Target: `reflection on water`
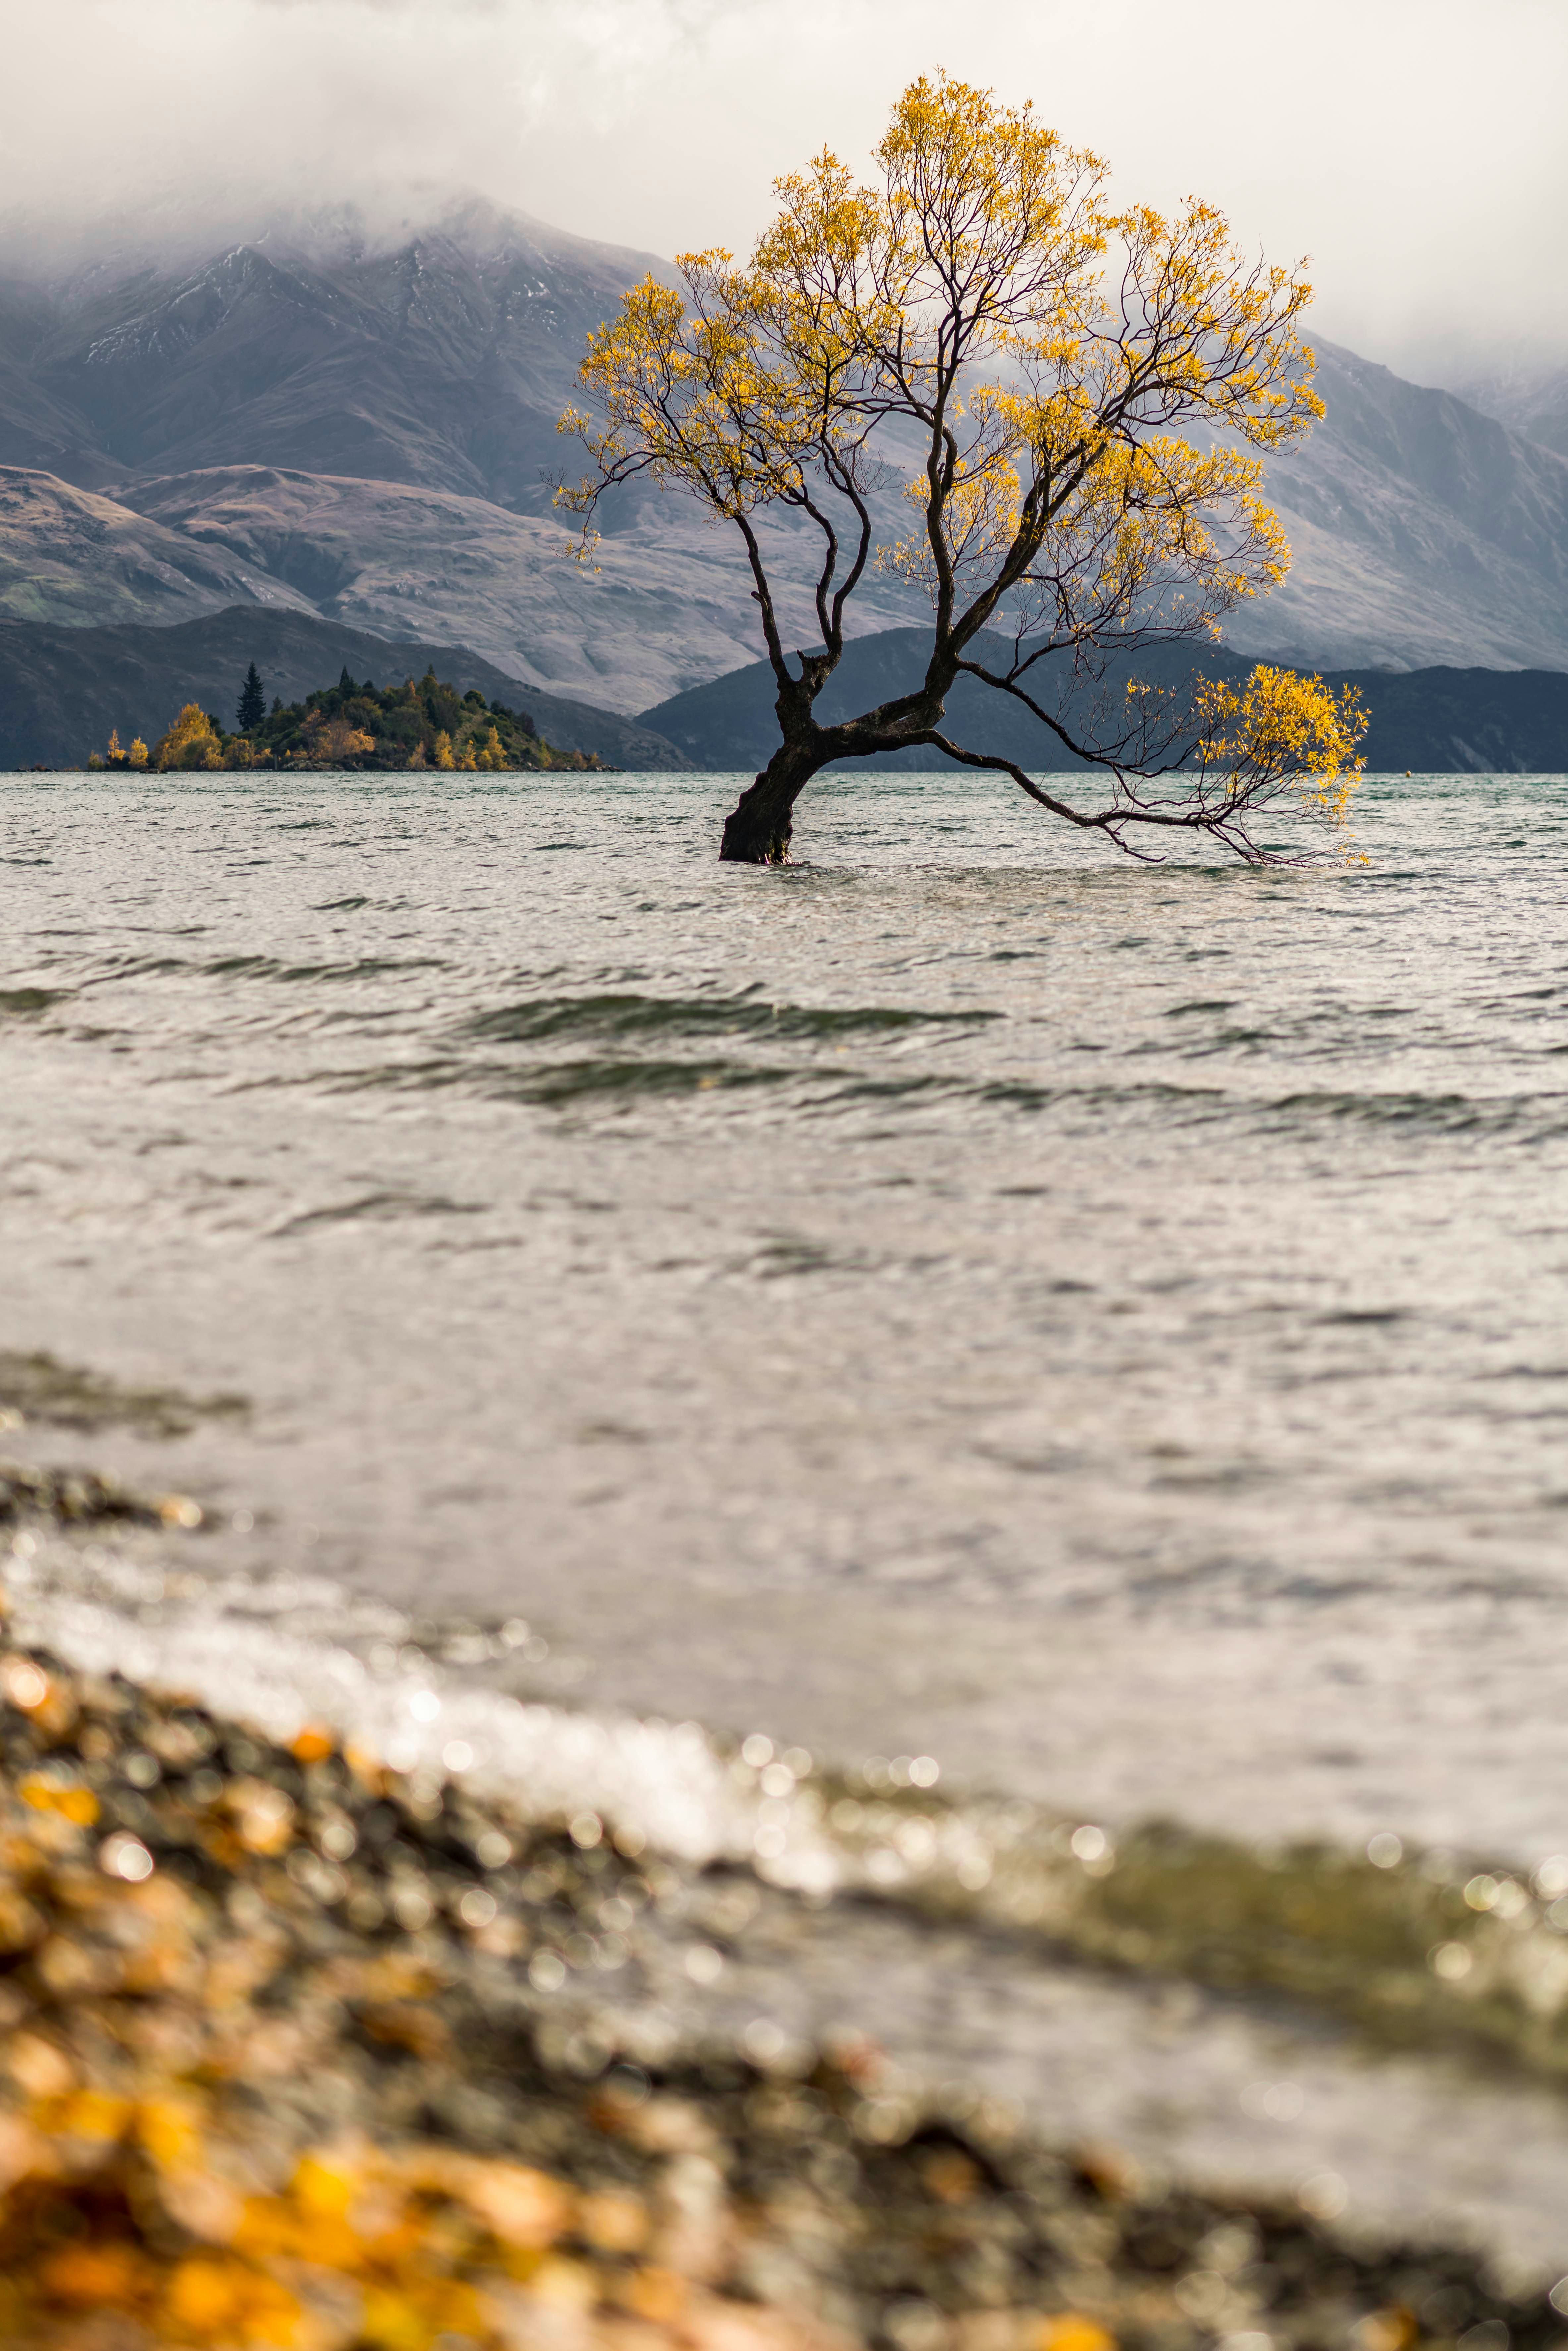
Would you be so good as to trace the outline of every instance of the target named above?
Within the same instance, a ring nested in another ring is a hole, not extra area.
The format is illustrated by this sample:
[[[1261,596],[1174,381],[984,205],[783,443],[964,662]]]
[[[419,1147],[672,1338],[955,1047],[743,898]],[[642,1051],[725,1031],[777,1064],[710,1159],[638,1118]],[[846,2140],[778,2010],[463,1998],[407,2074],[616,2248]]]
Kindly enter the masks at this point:
[[[1118,1837],[1156,1814],[1245,1849],[1303,1836],[1446,1849],[1461,1886],[1473,1852],[1526,1889],[1568,1844],[1568,1725],[1563,1714],[1568,1405],[1568,807],[1561,779],[1458,778],[1373,784],[1359,825],[1366,868],[1134,867],[1049,829],[987,781],[861,777],[815,792],[788,872],[719,869],[713,850],[734,778],[573,778],[535,782],[9,778],[0,788],[0,1201],[9,1345],[156,1391],[246,1397],[250,1409],[167,1429],[30,1421],[13,1448],[181,1483],[248,1527],[202,1539],[222,1573],[325,1574],[379,1607],[538,1625],[548,1652],[515,1693],[765,1734],[830,1761],[935,1755],[947,1785],[1057,1807]],[[842,1920],[820,1937],[824,1983],[853,1942]],[[1007,1998],[993,1987],[988,2031],[1007,2048]]]

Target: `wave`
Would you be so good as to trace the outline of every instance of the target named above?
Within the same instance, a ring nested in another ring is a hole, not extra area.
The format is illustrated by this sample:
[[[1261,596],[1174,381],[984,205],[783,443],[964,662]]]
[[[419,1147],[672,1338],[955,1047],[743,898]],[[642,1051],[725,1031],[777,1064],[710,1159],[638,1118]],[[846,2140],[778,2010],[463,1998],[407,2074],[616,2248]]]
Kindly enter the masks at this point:
[[[1479,1857],[1407,1848],[1388,1830],[1358,1853],[1319,1842],[1259,1847],[1166,1821],[1116,1827],[1002,1797],[948,1795],[932,1757],[871,1758],[846,1771],[758,1737],[729,1742],[696,1724],[636,1719],[518,1698],[493,1686],[497,1665],[549,1653],[527,1623],[423,1622],[319,1580],[184,1573],[54,1542],[9,1562],[14,1636],[84,1672],[111,1672],[181,1692],[286,1742],[315,1724],[415,1780],[453,1777],[539,1823],[558,1827],[590,1818],[630,1851],[651,1849],[699,1870],[727,1866],[814,1904],[871,1901],[932,1922],[1030,1941],[1054,1960],[1133,1977],[1183,1980],[1228,1996],[1268,1996],[1335,2021],[1383,2049],[1450,2050],[1558,2080],[1568,2075],[1568,1856],[1552,1856],[1531,1871]]]
[[[993,1010],[939,1011],[885,1006],[840,1008],[778,1003],[749,990],[730,996],[669,998],[630,993],[612,993],[528,999],[476,1015],[464,1024],[463,1033],[486,1041],[536,1043],[565,1037],[626,1038],[657,1035],[706,1037],[715,1034],[799,1040],[946,1029],[975,1029],[1007,1018]]]

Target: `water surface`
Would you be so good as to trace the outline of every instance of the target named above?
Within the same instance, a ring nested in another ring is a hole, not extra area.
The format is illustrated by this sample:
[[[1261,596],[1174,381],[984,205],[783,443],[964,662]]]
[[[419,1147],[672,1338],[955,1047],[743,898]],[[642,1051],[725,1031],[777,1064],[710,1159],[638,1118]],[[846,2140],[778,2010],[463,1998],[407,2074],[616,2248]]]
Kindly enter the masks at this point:
[[[28,1427],[26,1450],[178,1479],[241,1523],[204,1555],[256,1576],[310,1573],[407,1613],[530,1624],[534,1695],[766,1735],[831,1761],[931,1755],[948,1786],[1041,1801],[1111,1828],[1157,1813],[1244,1842],[1317,1834],[1358,1852],[1378,1832],[1531,1871],[1568,1837],[1568,798],[1561,778],[1375,779],[1362,794],[1359,864],[1252,872],[1193,857],[1151,869],[1071,838],[987,779],[856,776],[812,790],[788,872],[720,869],[714,850],[736,778],[395,780],[392,778],[0,778],[0,1196],[5,1346],[41,1349],[118,1380],[251,1400],[178,1437]],[[1006,2000],[959,2037],[1007,2062]],[[821,1963],[843,1992],[845,1939]]]

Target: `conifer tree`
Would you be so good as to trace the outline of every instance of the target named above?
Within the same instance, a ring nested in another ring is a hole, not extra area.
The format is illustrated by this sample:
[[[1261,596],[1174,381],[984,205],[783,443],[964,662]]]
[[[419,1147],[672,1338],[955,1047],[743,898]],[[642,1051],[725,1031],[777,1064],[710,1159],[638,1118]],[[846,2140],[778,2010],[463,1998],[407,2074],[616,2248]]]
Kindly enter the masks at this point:
[[[261,724],[266,715],[266,703],[262,680],[253,659],[250,664],[241,689],[236,713],[236,728],[240,734],[248,734]]]

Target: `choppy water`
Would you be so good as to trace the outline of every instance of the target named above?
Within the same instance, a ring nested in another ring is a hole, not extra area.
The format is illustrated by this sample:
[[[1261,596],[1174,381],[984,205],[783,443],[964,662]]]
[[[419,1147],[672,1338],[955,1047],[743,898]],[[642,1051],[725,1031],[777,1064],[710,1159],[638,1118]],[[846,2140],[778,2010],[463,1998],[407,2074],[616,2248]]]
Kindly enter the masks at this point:
[[[178,1437],[29,1426],[5,1445],[192,1489],[243,1528],[187,1541],[187,1562],[244,1579],[316,1578],[314,1609],[162,1606],[125,1583],[56,1606],[81,1643],[250,1688],[340,1667],[381,1646],[383,1684],[417,1616],[529,1625],[499,1658],[447,1661],[444,1707],[479,1706],[499,1758],[505,1695],[765,1735],[831,1763],[932,1756],[946,1789],[1050,1806],[1118,1835],[1154,1814],[1238,1842],[1322,1836],[1358,1856],[1375,1833],[1530,1873],[1568,1836],[1568,789],[1551,778],[1383,779],[1363,794],[1364,865],[1259,873],[1190,861],[1151,871],[1067,839],[986,781],[855,778],[814,791],[788,872],[719,869],[713,855],[734,778],[400,784],[385,778],[0,779],[0,1347],[39,1348],[118,1380],[251,1399]],[[1170,2022],[1168,1984],[1063,1970],[971,1925],[846,1908],[841,1896],[775,1952],[737,1953],[727,1982],[803,2030],[862,2011],[915,2062],[983,2074],[1044,2114],[1203,2168],[1341,2172],[1369,2213],[1468,2219],[1530,2259],[1568,2258],[1561,2093],[1447,2074],[1439,2054],[1364,2062],[1330,2025],[1208,1989]],[[618,1795],[584,1750],[584,1799],[615,1803],[642,1772],[655,1834],[734,1850],[733,1790],[701,1744],[628,1747],[609,1732]],[[821,1823],[822,1886],[865,1884]],[[142,1539],[141,1569],[156,1573],[173,1537]]]

